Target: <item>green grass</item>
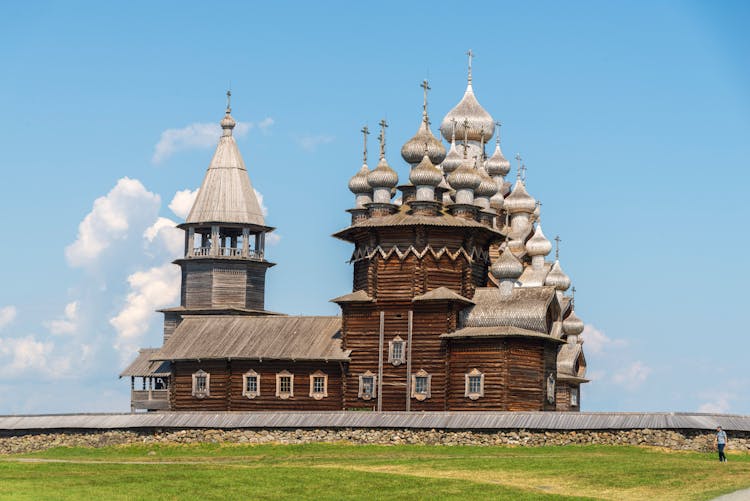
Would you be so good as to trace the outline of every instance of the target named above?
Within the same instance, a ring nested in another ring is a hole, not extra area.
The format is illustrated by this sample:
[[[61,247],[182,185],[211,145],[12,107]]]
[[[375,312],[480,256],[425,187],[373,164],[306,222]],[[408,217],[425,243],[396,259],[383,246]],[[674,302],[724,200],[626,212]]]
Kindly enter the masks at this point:
[[[750,454],[731,454],[727,464],[719,464],[713,454],[667,451],[647,448],[591,446],[541,447],[362,446],[341,444],[270,445],[201,444],[197,445],[146,445],[93,448],[59,448],[33,454],[4,456],[0,462],[0,499],[7,499],[281,499],[697,499],[708,499],[737,489],[750,487]]]

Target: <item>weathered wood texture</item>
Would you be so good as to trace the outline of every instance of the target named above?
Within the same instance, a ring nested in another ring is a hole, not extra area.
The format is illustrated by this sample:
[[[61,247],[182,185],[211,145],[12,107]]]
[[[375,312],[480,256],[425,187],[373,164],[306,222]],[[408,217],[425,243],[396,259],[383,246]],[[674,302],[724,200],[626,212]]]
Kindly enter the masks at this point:
[[[244,260],[197,259],[195,260],[179,260],[182,270],[181,305],[187,308],[227,308],[231,307],[264,310],[265,274],[269,263]]]
[[[518,338],[488,340],[451,340],[449,349],[450,357],[449,363],[448,410],[459,410],[540,411],[545,410],[555,410],[555,406],[546,401],[546,376],[555,370],[554,359],[550,356],[554,352],[555,346],[545,346],[544,340],[530,340]],[[465,375],[475,368],[484,375],[484,395],[475,401],[465,396]]]
[[[342,366],[337,363],[276,361],[209,361],[205,362],[174,362],[174,378],[170,396],[171,410],[262,411],[306,410],[315,411],[336,411],[342,409],[342,385],[341,376]],[[204,398],[198,398],[192,395],[192,374],[201,369],[210,374],[210,395]],[[328,376],[328,396],[318,400],[310,396],[310,374],[320,371]],[[283,371],[287,371],[294,376],[294,387],[293,396],[283,399],[276,396],[276,375]],[[260,376],[260,395],[251,399],[243,395],[243,375],[252,369]]]

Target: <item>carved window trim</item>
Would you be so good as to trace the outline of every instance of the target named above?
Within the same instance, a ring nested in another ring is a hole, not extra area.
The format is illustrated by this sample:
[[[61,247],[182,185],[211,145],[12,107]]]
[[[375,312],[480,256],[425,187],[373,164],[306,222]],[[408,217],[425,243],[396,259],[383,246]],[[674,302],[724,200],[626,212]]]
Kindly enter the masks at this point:
[[[432,376],[423,369],[421,370],[411,376],[411,397],[419,401],[431,398],[431,378]],[[424,382],[424,386],[423,391],[417,391],[418,382]]]
[[[365,400],[370,400],[376,397],[377,393],[377,376],[369,370],[359,376],[358,398]],[[372,385],[369,392],[365,391],[365,379],[371,379]]]
[[[571,407],[578,407],[579,405],[579,388],[577,387],[571,387],[570,390],[570,403]]]
[[[249,399],[253,399],[260,396],[260,374],[251,369],[242,376],[242,395]],[[255,378],[255,390],[251,391],[248,387],[248,382],[251,378]]]
[[[485,377],[483,373],[476,368],[472,369],[472,370],[465,374],[465,394],[464,396],[472,400],[476,400],[484,396],[484,385]],[[479,378],[479,387],[478,391],[473,391],[471,387],[471,383],[473,378]]]
[[[275,396],[278,398],[285,399],[292,398],[294,395],[294,375],[288,371],[284,370],[276,374],[276,392]],[[283,392],[282,390],[282,383],[285,378],[289,378],[289,387],[287,392],[286,388]]]
[[[556,383],[554,373],[550,372],[546,380],[546,396],[548,403],[553,404],[555,403],[555,389]]]
[[[399,366],[406,361],[406,342],[399,336],[395,336],[388,344],[389,349],[388,352],[388,363],[389,363],[395,366]],[[397,353],[397,346],[401,353]]]
[[[210,396],[210,374],[201,369],[192,374],[192,395],[193,397],[202,399]]]
[[[323,371],[318,370],[310,375],[310,381],[309,396],[315,399],[315,400],[319,400],[328,396],[327,390],[328,376]],[[322,391],[316,391],[315,386],[315,382],[316,378],[322,378]]]

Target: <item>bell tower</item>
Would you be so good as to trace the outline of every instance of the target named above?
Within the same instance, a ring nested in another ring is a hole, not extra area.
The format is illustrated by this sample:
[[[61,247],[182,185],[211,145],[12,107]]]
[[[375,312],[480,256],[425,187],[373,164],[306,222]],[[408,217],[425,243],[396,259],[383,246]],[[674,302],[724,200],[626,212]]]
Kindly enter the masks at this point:
[[[165,323],[164,336],[166,341],[179,323],[181,316],[187,314],[196,315],[226,314],[249,315],[265,314],[265,271],[275,264],[265,260],[265,235],[274,229],[265,225],[261,207],[251,183],[244,162],[232,133],[236,123],[231,114],[230,99],[231,93],[227,92],[228,101],[225,115],[221,122],[222,134],[193,206],[185,222],[177,226],[185,231],[185,248],[183,257],[174,261],[182,270],[180,307],[165,310]]]

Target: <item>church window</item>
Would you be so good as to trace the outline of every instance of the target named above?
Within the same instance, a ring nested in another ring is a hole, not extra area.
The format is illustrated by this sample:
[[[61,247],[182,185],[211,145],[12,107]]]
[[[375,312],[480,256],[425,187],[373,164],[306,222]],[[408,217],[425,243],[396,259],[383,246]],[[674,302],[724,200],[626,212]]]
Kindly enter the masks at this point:
[[[310,394],[309,396],[317,400],[327,397],[327,375],[321,371],[317,371],[310,375]]]
[[[465,397],[466,397],[472,400],[476,400],[484,396],[484,374],[477,369],[475,368],[465,374]]]
[[[260,395],[260,375],[253,370],[251,370],[243,375],[243,395],[251,399],[256,397]]]
[[[431,397],[431,375],[424,370],[420,370],[415,374],[411,376],[412,393],[411,397],[421,401]]]
[[[376,388],[377,378],[372,372],[368,371],[363,374],[359,376],[359,385],[358,398],[366,400],[370,400],[376,396]]]
[[[287,399],[294,396],[294,375],[285,370],[276,374],[276,397],[283,399]]]
[[[395,366],[398,366],[405,362],[405,347],[406,343],[398,335],[391,341],[389,341],[389,355],[388,362]]]
[[[210,396],[210,374],[202,370],[200,370],[192,374],[192,395],[197,398],[205,398]]]
[[[578,404],[579,396],[579,392],[578,388],[571,388],[570,393],[570,405],[577,408]]]
[[[546,387],[547,401],[551,404],[555,404],[555,387],[556,383],[554,373],[549,373],[547,380]]]

